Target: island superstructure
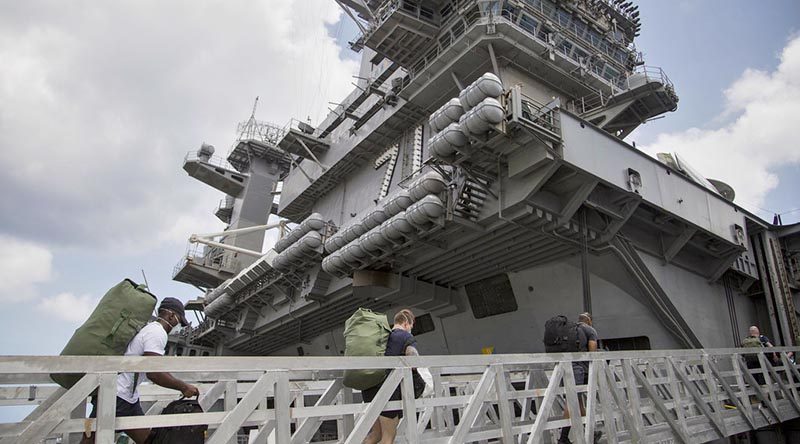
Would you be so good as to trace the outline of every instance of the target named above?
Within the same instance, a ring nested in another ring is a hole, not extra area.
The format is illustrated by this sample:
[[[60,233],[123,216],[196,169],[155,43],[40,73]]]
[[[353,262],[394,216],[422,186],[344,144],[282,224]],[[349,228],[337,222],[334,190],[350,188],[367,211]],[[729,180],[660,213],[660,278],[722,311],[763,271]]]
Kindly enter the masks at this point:
[[[795,345],[799,332],[794,302],[800,280],[800,227],[772,225],[736,204],[734,190],[722,182],[706,178],[677,155],[664,153],[653,159],[624,141],[642,123],[678,109],[678,94],[663,69],[647,66],[633,43],[641,31],[638,9],[630,0],[406,1],[338,0],[363,30],[351,47],[362,54],[358,85],[317,127],[294,119],[284,126],[251,120],[241,124],[237,141],[224,160],[215,157],[209,144],[187,156],[183,168],[192,176],[225,194],[214,214],[229,226],[224,232],[192,237],[194,247],[175,268],[174,279],[201,288],[203,295],[187,307],[203,312],[203,323],[177,340],[174,354],[337,355],[343,353],[342,324],[359,306],[387,312],[410,306],[418,315],[416,330],[427,354],[541,352],[544,321],[554,315],[591,311],[608,350],[736,346],[749,325],[757,322],[780,345]],[[266,228],[281,231],[280,241],[262,251]]]

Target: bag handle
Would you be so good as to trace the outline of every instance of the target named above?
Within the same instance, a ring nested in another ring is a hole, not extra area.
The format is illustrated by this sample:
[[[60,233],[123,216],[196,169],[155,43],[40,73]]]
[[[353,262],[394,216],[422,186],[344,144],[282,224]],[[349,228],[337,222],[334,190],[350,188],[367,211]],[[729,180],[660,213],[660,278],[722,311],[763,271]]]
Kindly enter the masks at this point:
[[[118,330],[125,321],[129,319],[131,314],[129,310],[124,309],[120,312],[120,316],[113,326],[109,334],[103,339],[102,343],[107,346],[111,346],[113,341],[114,336]]]

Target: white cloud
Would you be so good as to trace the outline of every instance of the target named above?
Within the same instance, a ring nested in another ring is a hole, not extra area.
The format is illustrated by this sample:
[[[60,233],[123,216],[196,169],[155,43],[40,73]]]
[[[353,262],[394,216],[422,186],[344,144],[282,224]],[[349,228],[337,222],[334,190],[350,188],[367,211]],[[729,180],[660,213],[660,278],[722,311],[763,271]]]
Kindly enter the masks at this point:
[[[89,295],[85,295],[77,296],[72,293],[66,292],[49,297],[42,298],[37,305],[36,308],[48,316],[72,323],[79,324],[85,321],[94,309],[98,301]]]
[[[112,249],[119,252],[144,251],[165,241],[183,244],[190,233],[220,229],[212,213],[222,194],[188,177],[181,169],[184,154],[206,141],[217,146],[217,153],[224,156],[235,135],[236,122],[247,119],[255,95],[261,96],[257,118],[283,124],[291,118],[322,118],[329,101],[337,101],[347,94],[358,63],[340,58],[340,49],[326,29],[342,16],[337,3],[326,0],[196,2],[180,1],[61,2],[32,0],[21,3],[0,2],[0,170],[4,198],[0,204],[0,229],[15,236],[46,241],[49,245]],[[186,225],[201,220],[208,221],[195,228]]]
[[[0,303],[7,303],[23,301],[36,297],[36,285],[49,281],[52,277],[52,264],[53,254],[46,248],[36,244],[0,234],[0,244],[3,248],[4,253],[0,255]]]
[[[800,36],[788,42],[781,55],[779,65],[773,73],[748,69],[725,91],[726,107],[723,116],[733,117],[731,122],[712,130],[693,128],[680,132],[659,134],[651,144],[642,149],[652,155],[658,152],[677,152],[706,176],[726,182],[733,186],[737,194],[736,202],[757,213],[757,207],[762,205],[767,194],[778,186],[778,178],[774,171],[778,167],[800,162],[800,148],[797,141],[796,131],[800,126]]]

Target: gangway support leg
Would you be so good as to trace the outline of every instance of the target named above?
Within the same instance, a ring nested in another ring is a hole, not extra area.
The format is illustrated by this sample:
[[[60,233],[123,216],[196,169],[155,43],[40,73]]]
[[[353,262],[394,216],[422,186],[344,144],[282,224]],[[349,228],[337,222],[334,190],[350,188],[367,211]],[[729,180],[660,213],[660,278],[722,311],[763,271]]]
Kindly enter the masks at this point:
[[[563,377],[565,363],[559,362],[555,367],[545,390],[545,394],[541,403],[537,410],[537,414],[528,439],[527,444],[539,444],[543,441],[542,437],[544,428],[556,397],[556,392]]]
[[[15,441],[21,443],[38,442],[42,441],[80,402],[84,402],[87,397],[97,388],[99,380],[99,375],[89,373],[84,376],[71,388],[55,402],[23,431]]]
[[[508,396],[508,388],[510,384],[503,365],[495,365],[495,390],[497,395],[500,424],[502,433],[500,441],[504,444],[513,444],[512,417],[512,413]]]
[[[728,433],[722,415],[724,408],[719,398],[719,388],[712,376],[712,372],[708,370],[710,361],[707,355],[704,355],[702,359],[703,365],[703,376],[708,390],[712,396],[713,406],[717,421],[720,425],[722,433],[727,437]]]
[[[223,394],[226,390],[227,385],[229,381],[222,380],[217,382],[208,390],[200,396],[198,402],[203,411],[208,411]],[[232,382],[235,384],[235,381]]]
[[[585,444],[584,428],[583,427],[582,419],[573,369],[572,364],[570,363],[565,365],[564,372],[564,381],[565,395],[570,414],[569,416],[571,424],[571,433],[573,433],[578,443]]]
[[[754,430],[757,429],[752,419],[751,415],[749,415],[742,401],[735,393],[728,383],[724,379],[722,374],[712,359],[706,359],[705,364],[719,382],[729,399],[736,407],[738,411],[750,428]]]
[[[605,376],[603,368],[605,361],[592,361],[596,369],[595,374],[599,387],[599,392],[600,404],[603,414],[606,436],[609,444],[617,444],[616,414],[614,413],[611,392],[607,378]],[[591,366],[590,373],[591,375]]]
[[[411,368],[402,368],[403,377],[401,383],[401,387],[403,411],[403,418],[405,425],[405,439],[408,444],[419,444],[419,437],[417,433],[416,412],[416,401],[414,395],[413,380]]]
[[[585,443],[593,443],[594,439],[594,434],[596,427],[596,420],[595,416],[597,391],[597,365],[596,361],[591,361],[589,364],[585,410],[586,416],[584,439]]]
[[[677,417],[677,421],[680,428],[684,433],[688,435],[688,430],[686,420],[686,411],[683,400],[683,395],[680,389],[675,373],[675,369],[670,363],[665,361],[665,366],[668,380],[669,380],[674,409]]]
[[[800,404],[797,399],[796,394],[789,390],[789,389],[783,381],[783,380],[777,373],[777,372],[768,359],[764,358],[764,363],[770,374],[772,378],[778,385],[783,394],[784,398],[787,398],[797,414],[800,415]],[[786,369],[787,377],[790,370]]]
[[[677,365],[671,357],[666,358],[675,371],[675,374],[695,401],[695,404],[700,410],[710,421],[712,425],[719,435],[720,439],[726,437],[723,426],[717,421],[719,421],[716,415],[710,410],[708,405],[692,382],[687,377],[682,368]]]
[[[738,366],[747,382],[753,389],[756,395],[761,402],[768,407],[769,412],[774,416],[774,422],[780,422],[781,420],[779,413],[774,405],[764,392],[760,384],[758,384],[753,376],[747,368],[744,362],[740,359],[738,359]]]
[[[352,432],[348,437],[344,444],[354,444],[361,443],[367,435],[369,431],[388,401],[402,379],[402,374],[401,369],[395,368],[388,375],[372,402],[367,408],[356,423]]]
[[[279,371],[275,377],[274,394],[274,399],[276,438],[277,442],[282,443],[289,443],[291,439],[290,397],[288,371]]]
[[[494,381],[494,376],[495,368],[490,366],[486,370],[483,374],[475,390],[469,400],[458,425],[455,430],[448,443],[451,444],[463,443],[468,433],[479,413],[489,391]]]
[[[217,429],[211,436],[207,442],[209,444],[226,444],[234,437],[242,424],[258,405],[262,398],[266,397],[268,390],[274,386],[275,380],[275,374],[267,372],[263,374],[242,399],[233,409],[229,411]],[[233,393],[236,397],[236,390],[234,387]]]
[[[632,361],[633,360],[623,359],[620,362],[623,371],[623,375],[627,389],[626,391],[630,408],[633,413],[632,416],[633,421],[630,425],[636,430],[636,434],[642,438],[646,438],[639,395],[639,391],[634,374],[640,370],[634,368]]]
[[[645,392],[651,400],[655,408],[662,416],[675,434],[683,443],[687,444],[692,443],[686,432],[676,421],[672,416],[672,414],[663,402],[661,398],[655,392],[650,384],[642,374],[638,371],[634,371],[633,374],[641,385]]]
[[[104,373],[99,375],[99,384],[97,410],[96,431],[95,438],[97,443],[113,442],[115,430],[114,426],[116,414],[117,373]]]
[[[301,444],[310,442],[311,438],[318,429],[322,421],[320,418],[309,418],[302,421],[291,438],[291,444]],[[315,407],[332,405],[343,387],[341,378],[336,378],[323,393],[314,405]]]
[[[607,380],[607,382],[612,396],[617,407],[623,416],[624,422],[630,434],[630,440],[633,442],[641,442],[643,437],[641,435],[635,424],[633,416],[630,411],[624,395],[617,384],[616,376],[610,366],[604,361],[602,362],[603,372]]]

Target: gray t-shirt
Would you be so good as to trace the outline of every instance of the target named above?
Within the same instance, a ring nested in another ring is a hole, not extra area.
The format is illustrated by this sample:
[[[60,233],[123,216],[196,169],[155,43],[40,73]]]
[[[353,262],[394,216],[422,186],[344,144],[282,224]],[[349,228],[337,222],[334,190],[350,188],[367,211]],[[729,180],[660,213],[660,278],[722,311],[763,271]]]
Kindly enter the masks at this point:
[[[588,351],[588,342],[591,340],[598,341],[598,336],[596,331],[593,327],[583,323],[578,323],[578,327],[577,331],[578,335],[579,350],[582,352]],[[577,366],[588,372],[589,362],[587,361],[579,361],[573,363],[573,368]]]

